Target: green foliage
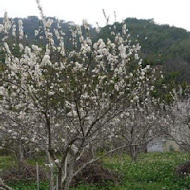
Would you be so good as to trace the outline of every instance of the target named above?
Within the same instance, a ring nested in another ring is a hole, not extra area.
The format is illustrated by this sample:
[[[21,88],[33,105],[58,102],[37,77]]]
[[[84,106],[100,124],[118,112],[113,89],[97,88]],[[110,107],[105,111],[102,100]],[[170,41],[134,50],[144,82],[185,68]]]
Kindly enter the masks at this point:
[[[104,158],[103,161],[106,167],[110,169],[118,172],[122,177],[121,182],[115,186],[113,184],[107,183],[107,185],[103,187],[103,186],[97,184],[89,185],[81,184],[77,187],[72,187],[71,190],[154,190],[182,190],[182,189],[186,190],[190,189],[190,177],[182,178],[178,178],[175,174],[175,170],[176,166],[189,160],[189,155],[184,153],[169,152],[171,153],[155,153],[141,154],[137,162],[133,162],[128,155],[124,154],[120,155],[113,155],[109,157]],[[36,189],[36,183],[33,181],[29,182],[21,181],[23,182],[10,183],[8,184],[16,190],[32,190]],[[0,157],[1,168],[4,167],[4,163],[9,163],[5,167],[10,165],[11,161],[10,157]],[[48,182],[40,182],[40,190],[44,190],[48,189]]]
[[[21,181],[17,183],[14,182],[12,183],[7,184],[11,187],[15,189],[13,190],[34,190],[38,187],[37,186],[35,182],[29,182]],[[49,186],[47,182],[43,182],[41,183],[40,184],[40,190],[46,190],[50,187]]]
[[[127,18],[125,21],[133,42],[140,43],[141,47],[141,57],[144,59],[143,64],[148,65],[146,64],[153,65],[163,65],[163,67],[166,72],[166,74],[170,74],[172,72],[179,72],[175,79],[175,80],[180,82],[185,81],[190,82],[190,32],[180,28],[175,27],[171,27],[168,25],[161,25],[155,24],[153,19],[146,20],[142,19],[131,18]],[[107,26],[100,31],[99,37],[102,37],[105,41],[109,36],[110,40],[112,38],[109,33],[110,28],[114,26]],[[115,23],[116,28],[116,32],[121,31],[122,24],[118,23]]]
[[[144,60],[143,65],[162,65],[167,74],[169,75],[174,72],[178,74],[174,80],[181,82],[185,81],[190,82],[190,32],[187,31],[181,28],[173,27],[168,26],[170,25],[161,25],[155,24],[153,19],[144,20],[146,19],[127,18],[125,21],[128,30],[131,35],[131,40],[136,43],[140,43],[141,47],[141,56]],[[42,26],[42,21],[35,16],[29,16],[29,17],[22,19],[25,33],[28,37],[26,45],[30,45],[30,43],[38,44],[40,46],[45,42],[36,38],[34,34],[34,30],[38,30],[39,26]],[[109,37],[112,41],[114,37],[110,35],[110,28],[113,28],[112,24],[104,27],[98,35],[93,27],[90,28],[90,34],[94,40],[101,38],[103,38],[105,42]],[[71,35],[70,31],[70,23],[62,21],[61,26],[65,34],[65,45],[69,48],[67,49],[72,49],[72,44],[69,39]],[[121,32],[122,28],[122,23],[115,23],[116,29],[114,29],[117,32]],[[0,62],[4,62],[4,59],[2,51],[0,51]],[[54,20],[51,31],[55,26],[57,22],[55,18],[50,18]],[[19,54],[17,46],[15,49],[15,54],[18,55]],[[18,17],[13,20],[17,23],[18,21]],[[42,30],[40,35],[44,36],[44,32]],[[0,18],[0,23],[4,22],[2,18]],[[54,39],[56,44],[57,42],[56,37]]]
[[[0,174],[3,173],[4,170],[6,170],[14,165],[15,165],[15,160],[10,156],[0,156]]]
[[[106,161],[106,166],[113,169],[121,172],[124,176],[123,181],[118,189],[126,189],[135,190],[140,189],[144,190],[145,189],[150,190],[154,189],[155,190],[159,190],[164,189],[171,190],[190,189],[190,184],[189,177],[185,179],[177,179],[174,171],[176,166],[180,163],[182,163],[188,160],[188,155],[179,153],[150,153],[141,155],[137,163],[129,161],[130,158],[120,157],[120,159],[116,158],[117,160],[111,159],[110,164],[108,158]],[[112,188],[115,189],[117,188]]]

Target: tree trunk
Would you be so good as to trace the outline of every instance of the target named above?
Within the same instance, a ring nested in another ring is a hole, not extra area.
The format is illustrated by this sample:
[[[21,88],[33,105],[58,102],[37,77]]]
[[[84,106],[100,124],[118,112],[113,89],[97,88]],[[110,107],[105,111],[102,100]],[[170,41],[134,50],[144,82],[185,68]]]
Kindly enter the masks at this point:
[[[132,159],[135,163],[137,160],[137,152],[133,152],[132,155]]]
[[[54,190],[54,180],[53,171],[53,167],[50,167],[49,174],[49,185],[50,189],[49,187],[50,190]]]
[[[65,178],[64,190],[69,190],[70,185],[71,183],[72,177],[73,179],[72,175],[68,175],[66,179]],[[60,190],[62,190],[61,188]],[[69,171],[69,173],[70,173],[70,172]]]
[[[58,190],[62,190],[63,188],[62,183],[62,179],[63,175],[62,168],[58,168]]]
[[[54,190],[54,177],[53,173],[54,169],[53,166],[54,164],[51,157],[52,155],[51,156],[52,147],[51,132],[51,124],[50,119],[47,113],[45,113],[46,125],[47,132],[46,135],[46,153],[48,161],[50,165],[49,172],[49,188],[50,190]]]
[[[63,177],[63,172],[62,168],[58,168],[58,190],[69,190],[70,185],[73,177],[73,166],[69,166],[68,170],[65,172],[67,172],[66,177],[64,180],[65,181],[62,181]]]
[[[19,144],[18,150],[19,148],[18,155],[18,169],[21,170],[23,169],[25,164],[24,153],[24,149],[22,145],[23,144]]]
[[[48,163],[50,164],[49,173],[49,190],[54,190],[54,180],[53,171],[53,167],[50,165],[52,165],[52,161],[50,156],[50,152],[49,154],[48,150],[46,150],[46,154],[48,159]]]
[[[138,154],[138,149],[137,145],[131,145],[130,148],[130,155],[133,161],[136,162]]]
[[[74,163],[73,160],[69,165],[68,169],[67,170],[67,174],[64,184],[64,190],[69,190],[70,185],[73,178]]]

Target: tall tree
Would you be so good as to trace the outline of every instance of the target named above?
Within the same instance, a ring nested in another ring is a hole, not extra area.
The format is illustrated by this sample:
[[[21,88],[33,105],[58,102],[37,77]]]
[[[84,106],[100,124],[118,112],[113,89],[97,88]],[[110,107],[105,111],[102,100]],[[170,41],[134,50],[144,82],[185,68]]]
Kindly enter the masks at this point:
[[[120,34],[110,31],[113,36],[113,42],[109,38],[105,41],[99,38],[96,42],[92,42],[89,33],[89,26],[85,20],[82,26],[70,26],[72,50],[68,49],[64,46],[64,34],[59,25],[54,29],[54,33],[59,43],[58,47],[54,41],[52,31],[49,29],[54,21],[45,17],[41,6],[37,0],[37,4],[40,11],[44,26],[43,27],[46,39],[46,44],[43,49],[35,45],[29,47],[21,43],[24,34],[21,20],[19,23],[19,37],[21,56],[18,57],[13,54],[5,40],[3,48],[6,55],[5,62],[6,65],[3,72],[3,85],[1,88],[1,94],[2,98],[0,106],[0,110],[6,119],[2,124],[5,131],[7,130],[7,119],[11,124],[11,134],[15,133],[20,134],[23,128],[22,134],[26,140],[36,144],[40,148],[45,151],[49,162],[50,172],[50,189],[54,189],[53,174],[54,166],[58,174],[58,190],[65,190],[69,189],[71,181],[83,168],[100,158],[92,154],[90,160],[81,166],[77,166],[77,161],[99,142],[100,138],[108,135],[113,132],[109,130],[109,123],[126,109],[124,102],[129,102],[127,106],[129,106],[133,99],[143,93],[140,87],[144,73],[142,62],[138,55],[140,48],[139,44],[134,45],[130,42],[125,23]],[[2,29],[7,36],[7,29],[14,29],[6,14],[4,25],[3,24]],[[107,154],[115,150],[110,150]]]

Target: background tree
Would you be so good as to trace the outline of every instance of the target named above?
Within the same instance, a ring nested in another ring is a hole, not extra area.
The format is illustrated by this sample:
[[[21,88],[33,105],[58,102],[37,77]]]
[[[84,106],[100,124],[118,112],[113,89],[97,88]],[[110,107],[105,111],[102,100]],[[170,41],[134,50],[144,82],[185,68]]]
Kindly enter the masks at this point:
[[[168,126],[168,130],[169,136],[179,144],[183,150],[189,151],[190,149],[190,99],[188,94],[186,97],[181,97],[176,95],[175,98],[175,100],[171,106],[172,107],[169,107],[167,111],[167,115],[166,120],[169,125]]]
[[[124,144],[126,144],[126,149],[129,154],[133,160],[134,161],[136,161],[139,153],[144,152],[146,151],[147,145],[149,142],[160,135],[159,127],[158,125],[156,113],[155,108],[151,107],[146,108],[142,107],[133,107],[126,109],[126,110],[121,116],[119,128],[120,129],[119,133],[120,141],[123,141]]]

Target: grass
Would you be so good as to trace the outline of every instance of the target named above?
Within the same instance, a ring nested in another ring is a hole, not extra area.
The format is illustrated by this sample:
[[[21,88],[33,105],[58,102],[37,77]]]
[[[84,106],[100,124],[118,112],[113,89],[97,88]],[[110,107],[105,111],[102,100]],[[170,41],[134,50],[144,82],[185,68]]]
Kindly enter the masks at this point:
[[[190,176],[182,179],[176,177],[175,172],[175,167],[179,164],[184,162],[190,159],[189,154],[181,153],[176,153],[173,152],[169,153],[152,153],[144,154],[140,156],[137,163],[132,162],[130,158],[126,154],[120,155],[114,155],[103,159],[105,167],[118,172],[122,177],[121,182],[115,186],[111,184],[107,184],[103,187],[96,184],[92,185],[86,185],[82,184],[75,188],[70,188],[73,190],[190,190]],[[27,182],[20,182],[18,183],[11,183],[8,184],[16,190],[35,190],[36,186],[35,182],[25,183]],[[0,169],[3,170],[11,166],[14,162],[11,157],[0,157]],[[40,184],[40,190],[47,190],[49,185],[45,182]],[[30,163],[34,163],[31,160]]]
[[[31,182],[20,181],[22,182],[17,183],[19,182],[15,183],[16,182],[9,182],[11,183],[7,184],[15,190],[36,190],[37,187],[35,182],[31,181]],[[49,186],[47,182],[44,182],[40,183],[40,190],[48,190]]]
[[[113,169],[119,172],[124,176],[121,184],[117,187],[112,187],[111,189],[118,189],[125,190],[123,189],[136,190],[163,190],[161,189],[170,190],[190,190],[190,177],[185,179],[177,179],[175,172],[175,167],[179,164],[184,162],[188,160],[189,158],[187,154],[177,153],[150,153],[141,155],[137,163],[132,162],[126,155],[118,157],[105,158],[104,162],[106,167]]]
[[[4,172],[4,170],[6,170],[15,165],[15,163],[14,159],[10,156],[0,156],[0,174]]]

